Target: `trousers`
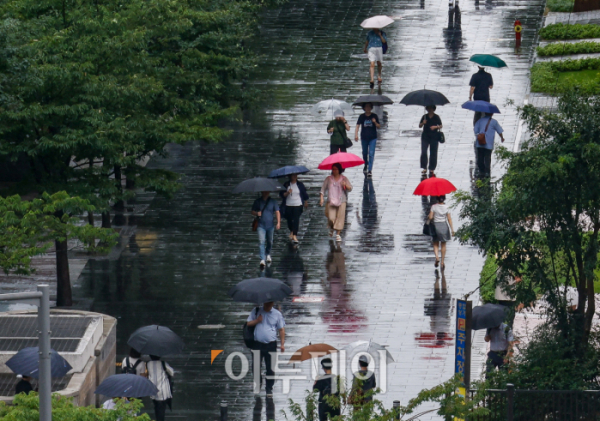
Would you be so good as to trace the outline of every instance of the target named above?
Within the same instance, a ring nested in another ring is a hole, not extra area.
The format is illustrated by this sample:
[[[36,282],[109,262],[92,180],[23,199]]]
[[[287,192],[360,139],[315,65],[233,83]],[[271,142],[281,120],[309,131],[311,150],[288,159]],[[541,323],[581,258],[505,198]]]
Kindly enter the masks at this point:
[[[262,362],[264,360],[266,368],[266,392],[271,394],[275,380],[274,378],[274,372],[272,366],[272,360],[273,354],[277,352],[277,341],[273,341],[267,343],[257,342],[260,353],[260,359],[259,366]],[[260,377],[260,384],[262,384],[262,374]]]
[[[155,415],[156,421],[164,421],[165,419],[167,405],[167,401],[166,400],[160,401],[156,400],[153,400],[155,412]]]
[[[338,145],[330,144],[330,155],[337,153],[339,151],[343,152],[347,152],[346,147],[345,145]]]
[[[368,171],[371,172],[373,167],[374,158],[377,139],[370,140],[361,140],[362,152],[363,159],[368,166]]]
[[[303,212],[303,205],[299,206],[286,206],[286,213],[287,225],[290,231],[293,235],[297,235],[299,230],[300,218]]]
[[[420,161],[422,169],[427,169],[428,161],[427,152],[429,148],[429,170],[433,172],[436,168],[437,164],[439,141],[436,139],[430,139],[422,136],[421,141],[421,156]]]
[[[479,171],[480,177],[489,177],[491,172],[491,161],[492,151],[493,150],[481,147],[477,147],[477,163]]]

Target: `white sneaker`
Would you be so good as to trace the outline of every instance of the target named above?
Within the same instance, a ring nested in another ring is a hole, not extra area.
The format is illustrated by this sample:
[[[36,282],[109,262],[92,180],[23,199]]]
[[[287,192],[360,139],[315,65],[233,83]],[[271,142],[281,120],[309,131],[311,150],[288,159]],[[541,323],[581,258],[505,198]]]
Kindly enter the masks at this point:
[[[336,237],[336,241],[339,242],[343,241],[342,240],[341,236],[338,234]]]
[[[260,266],[262,267],[266,265],[265,262],[265,260],[261,260],[260,262]]]
[[[272,261],[272,259],[270,255],[267,255],[266,260],[267,263],[271,263]]]

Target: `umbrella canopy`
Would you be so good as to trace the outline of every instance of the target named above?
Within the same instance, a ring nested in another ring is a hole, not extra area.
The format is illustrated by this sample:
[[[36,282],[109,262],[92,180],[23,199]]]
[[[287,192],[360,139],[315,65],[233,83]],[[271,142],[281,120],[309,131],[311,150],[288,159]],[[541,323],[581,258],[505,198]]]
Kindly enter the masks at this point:
[[[258,304],[262,304],[267,302],[280,301],[292,293],[292,289],[282,281],[277,279],[260,277],[262,278],[258,278],[248,279],[241,282],[229,290],[228,294],[234,301],[243,302],[248,302]]]
[[[478,330],[497,327],[503,322],[505,317],[507,308],[501,305],[488,303],[482,306],[477,306],[472,309],[472,330]]]
[[[35,378],[39,378],[39,347],[28,347],[22,349],[5,363],[14,373]],[[50,354],[51,368],[51,377],[64,377],[73,367],[61,356],[54,350],[52,349]]]
[[[254,177],[256,178],[249,179],[242,182],[235,187],[232,192],[235,193],[257,192],[268,191],[281,191],[286,190],[278,182],[274,180],[269,178],[259,177]]]
[[[179,336],[170,329],[166,327],[157,325],[150,325],[138,329],[129,337],[127,344],[142,354],[147,355],[164,356],[177,354],[181,353],[184,347],[184,342]]]
[[[386,362],[390,363],[395,361],[389,352],[384,346],[374,342],[370,341],[364,341],[362,340],[353,342],[343,348],[344,350],[348,352],[350,358],[354,355],[360,352],[365,352],[370,354],[375,357],[379,357],[379,350],[385,350],[386,358]]]
[[[507,64],[503,60],[496,56],[488,54],[476,54],[470,57],[470,61],[474,62],[482,66],[493,67],[498,68],[507,67]]]
[[[288,363],[300,362],[308,360],[314,358],[318,358],[330,354],[338,352],[336,348],[330,345],[322,343],[317,344],[311,344],[300,349],[296,351],[290,359]]]
[[[479,112],[492,113],[501,113],[497,106],[485,101],[477,100],[475,101],[468,101],[463,104],[461,108]]]
[[[345,152],[337,152],[337,153],[330,155],[319,164],[318,168],[322,170],[331,170],[333,164],[337,163],[341,164],[344,169],[357,166],[364,164],[364,161],[359,157],[353,154]]]
[[[361,106],[366,103],[371,103],[375,106],[376,105],[380,105],[393,104],[392,100],[386,96],[382,95],[365,95],[358,98],[353,104],[353,106]]]
[[[410,105],[426,106],[435,105],[444,105],[450,102],[442,93],[435,91],[423,89],[424,90],[419,90],[408,93],[404,97],[400,102],[401,104]]]
[[[107,377],[98,387],[94,393],[112,397],[117,397],[138,398],[155,395],[159,392],[157,388],[152,382],[146,378],[135,374],[118,374]]]
[[[309,172],[309,169],[304,166],[287,166],[271,171],[268,178],[275,178],[282,177],[293,174],[301,174]]]
[[[321,116],[328,119],[333,119],[335,111],[342,111],[345,115],[353,113],[352,107],[344,101],[333,99],[321,101],[312,107],[310,111],[313,115],[317,116]]]
[[[374,16],[366,19],[362,22],[360,26],[366,29],[378,29],[383,28],[395,22],[393,18],[383,15],[377,15],[379,16]]]
[[[428,196],[439,196],[443,195],[448,194],[457,190],[455,186],[449,181],[443,178],[431,177],[421,182],[417,187],[413,193],[413,195]]]

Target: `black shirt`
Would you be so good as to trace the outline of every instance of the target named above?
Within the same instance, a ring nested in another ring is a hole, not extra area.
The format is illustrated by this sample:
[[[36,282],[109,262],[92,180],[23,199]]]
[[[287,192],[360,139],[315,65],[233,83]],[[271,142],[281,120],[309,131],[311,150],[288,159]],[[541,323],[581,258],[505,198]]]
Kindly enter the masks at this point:
[[[335,396],[339,396],[339,378],[330,374],[328,375],[320,376],[316,381],[313,387],[313,390],[319,390],[319,399],[318,397],[320,411],[334,415],[340,415],[340,408],[334,408],[329,405],[326,401],[325,397],[331,395]],[[338,381],[338,390],[336,393],[332,393],[332,381]]]
[[[481,100],[485,101],[490,102],[490,95],[489,90],[490,86],[493,86],[493,79],[491,75],[481,68],[477,73],[473,74],[469,84],[471,87],[475,87],[473,98],[475,100]]]
[[[362,370],[354,374],[353,383],[353,390],[356,392],[359,388],[361,391],[360,395],[363,402],[372,401],[373,398],[372,393],[370,396],[366,397],[367,392],[372,390],[376,388],[376,381],[374,372],[362,371]],[[368,378],[364,378],[370,375]]]
[[[25,392],[26,394],[30,394],[28,393],[34,390],[30,382],[23,379],[22,380],[18,382],[16,386],[15,393],[17,395],[21,393],[21,392]]]
[[[423,128],[423,137],[430,139],[438,139],[438,130],[431,130],[431,126],[438,126],[442,125],[441,119],[436,113],[432,118],[427,114],[421,118],[420,122],[421,124],[425,118],[427,121]]]
[[[361,125],[361,140],[369,141],[377,138],[377,128],[375,124],[372,120],[374,119],[379,125],[379,119],[375,113],[371,113],[368,117],[363,113],[358,117],[357,125]]]

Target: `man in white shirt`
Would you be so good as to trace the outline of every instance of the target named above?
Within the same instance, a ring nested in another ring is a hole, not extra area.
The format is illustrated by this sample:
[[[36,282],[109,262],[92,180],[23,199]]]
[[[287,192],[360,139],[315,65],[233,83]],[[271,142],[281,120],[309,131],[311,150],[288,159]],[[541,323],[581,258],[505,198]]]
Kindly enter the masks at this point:
[[[174,375],[175,373],[172,367],[168,363],[161,361],[159,356],[150,355],[151,361],[147,362],[148,379],[157,387],[158,393],[151,397],[154,404],[156,421],[165,421],[166,408],[167,406],[171,407],[172,394],[170,380]]]
[[[512,331],[508,325],[503,323],[496,327],[487,329],[485,341],[490,343],[490,350],[488,353],[488,359],[486,364],[487,368],[487,373],[493,372],[496,368],[501,369],[506,369],[505,365],[509,356],[512,352],[512,346],[515,340]]]
[[[285,322],[280,311],[273,308],[274,302],[266,302],[257,312],[254,308],[247,319],[247,325],[251,327],[255,327],[254,334],[254,338],[260,352],[260,364],[265,361],[267,377],[266,378],[266,393],[267,397],[273,397],[274,373],[272,363],[277,351],[277,332],[279,332],[281,343],[280,350],[285,353]],[[262,384],[262,375],[260,379],[260,384]]]

